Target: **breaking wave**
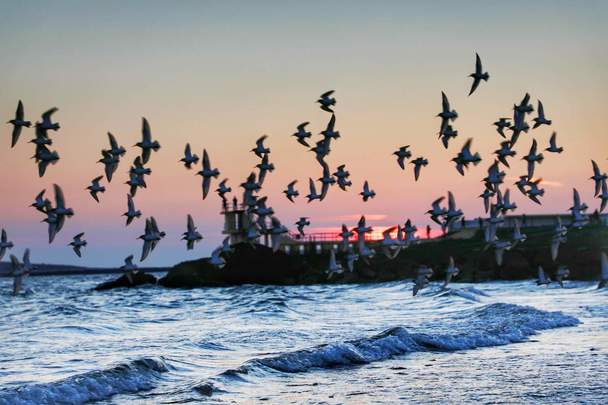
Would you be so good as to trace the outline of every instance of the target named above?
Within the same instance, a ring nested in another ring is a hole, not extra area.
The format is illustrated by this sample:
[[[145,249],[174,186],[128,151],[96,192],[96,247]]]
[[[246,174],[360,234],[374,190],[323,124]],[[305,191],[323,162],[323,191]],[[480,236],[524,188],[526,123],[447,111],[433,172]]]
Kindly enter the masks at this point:
[[[106,399],[116,394],[131,393],[153,389],[156,381],[161,373],[168,371],[168,366],[162,359],[154,358],[143,358],[105,370],[98,370],[72,376],[63,380],[49,383],[29,385],[0,391],[0,405],[27,404],[37,405],[52,404],[79,404]]]
[[[213,378],[198,384],[194,388],[202,394],[211,395],[213,391],[222,391],[224,387],[233,382],[246,381],[249,376],[262,377],[269,373],[295,373],[317,368],[333,368],[370,363],[413,352],[439,350],[445,351],[468,350],[482,347],[504,345],[523,341],[541,330],[578,325],[580,320],[559,312],[549,312],[526,306],[496,303],[477,308],[464,310],[454,314],[439,331],[432,333],[410,332],[402,327],[394,327],[374,336],[343,342],[326,344],[306,349],[283,353],[268,357],[251,359],[236,369],[227,370]]]

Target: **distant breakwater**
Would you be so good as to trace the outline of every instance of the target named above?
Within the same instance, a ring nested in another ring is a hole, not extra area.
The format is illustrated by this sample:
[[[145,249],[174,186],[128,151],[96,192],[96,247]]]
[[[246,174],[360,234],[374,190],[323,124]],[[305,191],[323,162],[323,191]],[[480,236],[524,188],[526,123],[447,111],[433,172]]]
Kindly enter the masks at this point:
[[[36,270],[31,273],[30,276],[42,276],[65,275],[86,275],[122,273],[121,268],[96,268],[77,266],[64,265],[46,264],[35,264]],[[11,262],[0,262],[0,277],[10,277],[11,267]],[[157,267],[151,267],[149,268],[141,268],[144,272],[153,273],[166,272],[171,268]]]

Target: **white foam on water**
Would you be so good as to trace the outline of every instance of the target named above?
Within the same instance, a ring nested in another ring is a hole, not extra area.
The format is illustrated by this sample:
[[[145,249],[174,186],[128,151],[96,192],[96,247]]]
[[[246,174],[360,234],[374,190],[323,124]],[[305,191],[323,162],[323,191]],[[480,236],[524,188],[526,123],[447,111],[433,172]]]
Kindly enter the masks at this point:
[[[215,378],[197,385],[209,394],[209,388],[228,385],[232,382],[244,380],[245,375],[263,376],[267,371],[289,373],[303,372],[317,368],[333,368],[381,361],[411,352],[433,350],[450,351],[475,349],[481,347],[504,345],[522,341],[541,330],[578,325],[580,321],[574,317],[558,312],[550,312],[536,309],[532,307],[510,304],[496,303],[469,310],[464,310],[452,315],[452,319],[446,320],[445,333],[411,333],[402,327],[391,328],[380,334],[346,342],[332,343],[264,358],[255,358],[246,362],[239,368],[226,371]]]
[[[162,359],[154,358],[143,358],[105,370],[98,370],[72,376],[64,380],[43,384],[26,385],[15,389],[0,391],[0,405],[18,405],[73,404],[79,404],[106,399],[116,394],[131,393],[148,390],[154,388],[154,382],[160,373],[168,371],[168,366]]]

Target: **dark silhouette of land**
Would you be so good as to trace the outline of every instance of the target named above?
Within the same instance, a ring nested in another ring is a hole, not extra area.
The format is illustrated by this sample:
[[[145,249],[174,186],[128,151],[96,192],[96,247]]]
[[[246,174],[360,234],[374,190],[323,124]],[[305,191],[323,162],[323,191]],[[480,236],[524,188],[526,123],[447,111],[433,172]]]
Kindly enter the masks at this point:
[[[70,265],[50,264],[33,264],[37,268],[29,275],[32,276],[67,275],[85,275],[104,274],[121,273],[120,268],[96,268]],[[8,276],[11,271],[11,262],[0,262],[0,277]],[[169,270],[169,268],[159,267],[151,267],[149,268],[140,268],[145,272],[164,272]]]
[[[233,252],[225,257],[226,265],[221,270],[210,264],[207,258],[179,263],[158,281],[162,286],[184,288],[249,284],[276,284],[281,285],[331,283],[361,283],[395,281],[415,277],[418,266],[429,265],[434,271],[433,280],[444,279],[450,256],[454,258],[456,265],[460,270],[460,275],[452,281],[471,282],[529,279],[536,279],[539,265],[552,277],[558,266],[563,265],[570,269],[570,280],[598,280],[600,273],[600,252],[608,249],[608,227],[601,225],[589,225],[582,229],[569,229],[567,242],[560,245],[558,258],[553,262],[550,252],[551,241],[554,231],[553,227],[522,228],[522,232],[528,236],[526,241],[505,252],[503,266],[497,265],[492,247],[487,248],[481,231],[477,231],[471,237],[459,238],[457,233],[406,248],[395,259],[390,260],[379,252],[368,262],[361,260],[356,261],[352,273],[345,269],[344,273],[328,279],[326,272],[329,260],[329,253],[287,254],[281,251],[274,252],[268,247],[244,243],[236,245]],[[512,229],[498,229],[499,237],[507,239]],[[342,254],[338,252],[337,259],[341,260]]]

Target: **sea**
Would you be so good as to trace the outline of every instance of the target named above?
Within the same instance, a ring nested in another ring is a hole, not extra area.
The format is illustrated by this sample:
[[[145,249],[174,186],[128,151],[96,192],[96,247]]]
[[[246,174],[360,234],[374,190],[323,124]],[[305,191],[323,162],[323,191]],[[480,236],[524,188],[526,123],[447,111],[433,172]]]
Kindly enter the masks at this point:
[[[467,283],[453,283],[445,290],[436,282],[413,297],[411,280],[378,284],[287,286],[248,285],[222,288],[170,289],[153,286],[97,292],[92,288],[116,275],[29,277],[23,294],[11,296],[11,278],[0,278],[0,404],[395,404],[608,404],[608,290],[598,290],[593,282],[566,281],[565,286],[537,286],[534,281]]]

